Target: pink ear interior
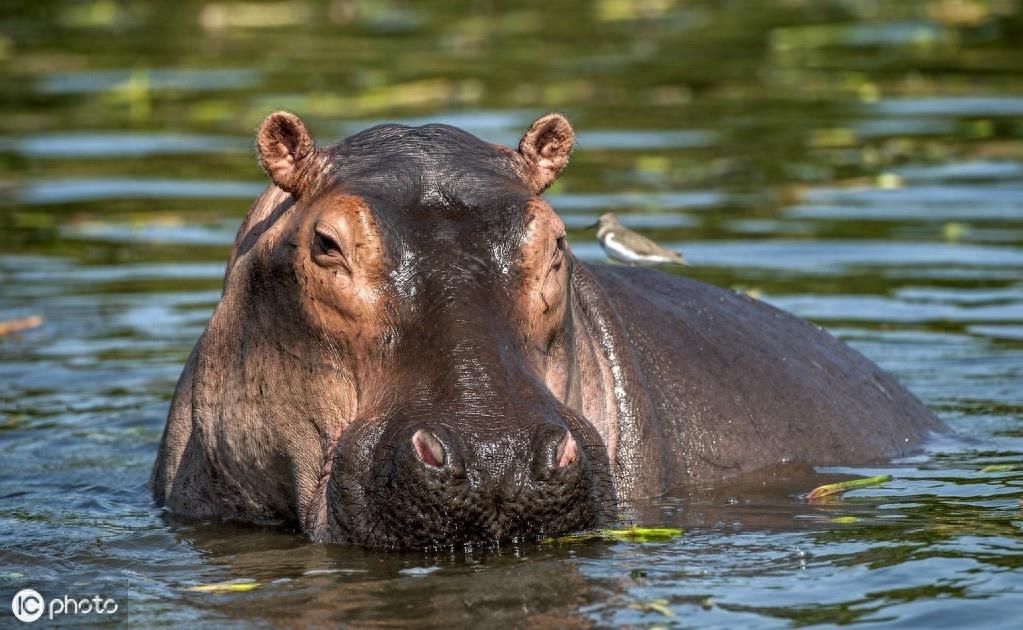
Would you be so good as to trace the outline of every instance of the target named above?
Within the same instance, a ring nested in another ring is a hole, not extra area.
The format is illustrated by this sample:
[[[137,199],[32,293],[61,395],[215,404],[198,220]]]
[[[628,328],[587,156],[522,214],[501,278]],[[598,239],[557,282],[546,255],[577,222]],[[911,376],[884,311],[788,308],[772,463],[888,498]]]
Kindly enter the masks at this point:
[[[537,194],[546,189],[566,166],[574,144],[574,133],[568,120],[562,114],[552,113],[535,120],[519,142],[519,152],[527,161],[531,168],[532,183]]]
[[[260,158],[261,164],[271,179],[277,186],[294,195],[300,192],[304,167],[315,151],[315,145],[304,124],[297,116],[287,112],[275,112],[266,118],[258,131],[256,143]]]

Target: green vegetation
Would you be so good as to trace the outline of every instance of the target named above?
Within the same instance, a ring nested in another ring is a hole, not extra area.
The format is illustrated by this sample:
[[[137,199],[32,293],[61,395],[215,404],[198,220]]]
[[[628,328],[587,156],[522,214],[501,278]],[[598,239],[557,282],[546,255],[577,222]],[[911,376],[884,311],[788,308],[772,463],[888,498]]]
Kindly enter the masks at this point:
[[[556,543],[576,543],[600,540],[619,542],[658,542],[667,541],[682,536],[683,530],[676,528],[650,528],[631,526],[625,529],[603,529],[552,538],[543,539],[545,544]]]
[[[888,474],[874,476],[822,485],[814,489],[805,495],[805,499],[812,501],[851,490],[879,486],[893,478]]]

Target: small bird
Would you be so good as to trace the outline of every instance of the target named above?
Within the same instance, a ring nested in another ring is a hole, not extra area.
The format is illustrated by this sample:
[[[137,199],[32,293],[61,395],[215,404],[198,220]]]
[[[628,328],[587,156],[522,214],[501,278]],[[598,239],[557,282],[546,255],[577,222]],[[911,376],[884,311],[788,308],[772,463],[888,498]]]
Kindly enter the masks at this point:
[[[632,266],[645,266],[661,264],[689,265],[680,252],[667,249],[650,239],[623,226],[613,212],[601,214],[596,223],[587,229],[597,228],[597,237],[608,257]]]

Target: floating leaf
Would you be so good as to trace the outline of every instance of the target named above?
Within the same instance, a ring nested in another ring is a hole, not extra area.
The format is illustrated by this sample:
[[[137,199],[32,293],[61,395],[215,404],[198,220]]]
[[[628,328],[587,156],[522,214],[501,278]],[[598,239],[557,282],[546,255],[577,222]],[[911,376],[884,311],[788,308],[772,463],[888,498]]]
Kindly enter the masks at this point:
[[[1021,468],[1019,464],[994,464],[986,466],[980,470],[980,472],[987,473],[1012,472]]]
[[[677,528],[653,528],[631,527],[624,530],[599,530],[605,537],[620,540],[644,542],[658,540],[669,540],[681,536],[683,531]]]
[[[545,544],[554,543],[577,543],[597,540],[614,541],[641,542],[665,541],[683,535],[683,530],[675,528],[646,528],[633,526],[626,529],[603,529],[552,538],[543,539]]]
[[[897,189],[902,187],[902,178],[898,175],[894,173],[889,173],[885,172],[878,175],[876,179],[876,184],[880,189],[889,190]]]
[[[656,612],[668,617],[675,617],[674,613],[668,607],[668,600],[662,599],[653,600],[633,603],[628,607],[645,612]]]
[[[878,476],[856,479],[819,486],[806,495],[806,500],[812,500],[855,489],[877,486],[893,479],[889,474],[878,475]]]
[[[240,592],[244,592],[256,589],[262,585],[259,581],[229,581],[227,582],[213,583],[209,584],[192,586],[187,588],[186,591],[196,592],[217,593]]]
[[[942,235],[945,240],[952,241],[960,240],[968,231],[968,227],[962,223],[954,222],[947,222],[942,227]]]
[[[41,326],[44,322],[44,318],[40,315],[34,315],[32,316],[10,320],[0,321],[0,336],[2,336],[17,332],[34,328]]]
[[[848,524],[855,523],[861,520],[860,518],[853,516],[841,516],[830,519],[832,523],[841,524]]]

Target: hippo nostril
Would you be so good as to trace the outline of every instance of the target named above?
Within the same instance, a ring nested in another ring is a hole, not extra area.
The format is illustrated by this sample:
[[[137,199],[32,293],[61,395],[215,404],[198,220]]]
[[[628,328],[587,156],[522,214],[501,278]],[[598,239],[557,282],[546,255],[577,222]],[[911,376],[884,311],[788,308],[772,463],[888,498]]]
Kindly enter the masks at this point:
[[[556,456],[557,464],[559,468],[564,468],[574,462],[578,457],[578,444],[570,432],[566,431],[565,435],[559,444],[557,449]]]
[[[445,449],[439,440],[430,432],[423,429],[419,429],[412,435],[412,443],[418,455],[423,462],[429,466],[439,468],[443,466],[445,462]]]

